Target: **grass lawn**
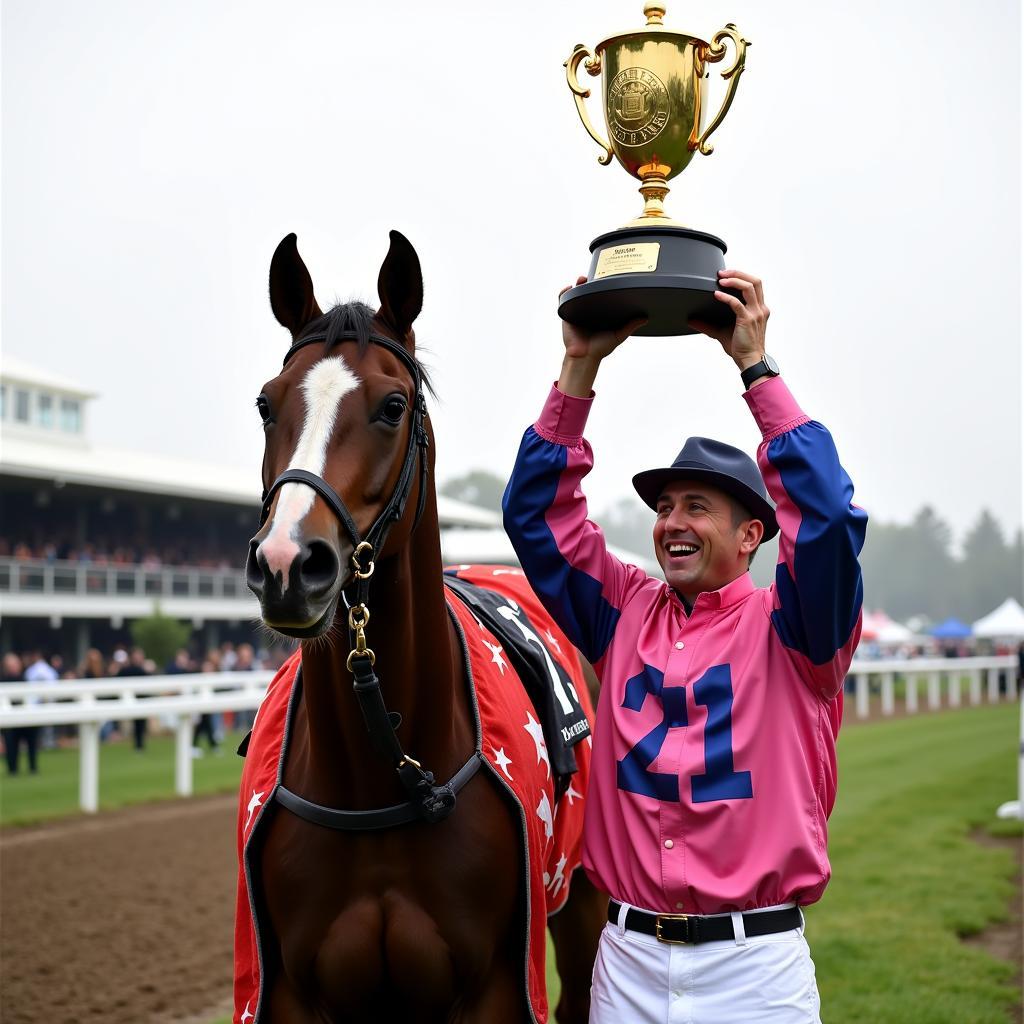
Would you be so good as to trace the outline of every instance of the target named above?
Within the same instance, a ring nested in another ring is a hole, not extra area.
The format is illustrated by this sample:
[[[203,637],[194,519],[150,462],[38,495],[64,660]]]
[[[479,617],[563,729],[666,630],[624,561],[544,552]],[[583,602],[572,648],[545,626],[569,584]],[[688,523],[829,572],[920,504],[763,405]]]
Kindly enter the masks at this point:
[[[959,941],[959,936],[978,932],[991,922],[1005,919],[1013,893],[1010,851],[981,846],[969,837],[973,828],[1020,834],[1020,823],[996,822],[994,808],[1015,796],[1019,710],[1012,703],[849,726],[840,734],[840,794],[830,822],[830,849],[834,877],[821,903],[807,911],[807,935],[816,964],[824,1018],[832,1024],[866,1021],[905,1024],[1005,1022],[1016,998],[1010,967]]]
[[[62,749],[39,752],[39,775],[28,775],[24,748],[22,748],[20,775],[0,780],[0,825],[23,824],[78,813],[79,757],[77,749]],[[100,752],[99,785],[100,807],[106,809],[147,801],[174,798],[174,739],[170,736],[148,736],[145,752],[136,753],[130,740],[102,744]],[[203,794],[237,791],[243,761],[234,753],[242,734],[228,734],[223,743],[221,756],[206,755],[194,761],[194,793]]]
[[[1004,918],[1013,893],[1013,862],[1008,850],[978,845],[969,834],[979,826],[997,834],[1021,834],[1020,823],[996,822],[993,810],[1003,801],[1015,797],[1019,710],[1011,703],[845,726],[839,743],[840,791],[829,829],[833,879],[821,903],[809,909],[807,934],[815,961],[827,1024],[1005,1024],[1019,994],[1012,987],[1012,968],[959,939]],[[171,738],[151,738],[145,754],[135,754],[128,743],[102,747],[100,788],[103,807],[173,796],[173,747]],[[0,790],[0,822],[15,823],[75,813],[77,806],[77,751],[42,752],[39,776],[4,780]],[[229,737],[223,757],[206,757],[194,763],[196,793],[233,790],[242,766]],[[549,955],[549,992],[552,1005],[557,1001],[558,981]]]

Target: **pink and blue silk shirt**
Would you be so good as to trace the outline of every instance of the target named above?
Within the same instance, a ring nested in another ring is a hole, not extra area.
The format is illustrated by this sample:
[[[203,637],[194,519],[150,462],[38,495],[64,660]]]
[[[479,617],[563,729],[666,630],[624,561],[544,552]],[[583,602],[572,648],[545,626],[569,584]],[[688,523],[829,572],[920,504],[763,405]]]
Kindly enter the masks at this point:
[[[851,504],[853,489],[826,428],[805,415],[778,376],[743,395],[764,437],[756,455],[780,524],[780,555],[773,586],[758,590],[747,573],[717,591],[699,594],[689,615],[674,589],[610,555],[600,528],[590,521],[580,482],[593,466],[592,450],[582,435],[592,400],[573,398],[553,387],[539,419],[524,437],[504,499],[505,526],[531,584],[566,634],[593,665],[602,683],[584,828],[583,864],[594,883],[617,900],[658,912],[708,914],[819,900],[828,882],[827,823],[838,788],[835,743],[842,716],[842,687],[861,629],[862,584],[858,558],[863,543],[867,515]]]

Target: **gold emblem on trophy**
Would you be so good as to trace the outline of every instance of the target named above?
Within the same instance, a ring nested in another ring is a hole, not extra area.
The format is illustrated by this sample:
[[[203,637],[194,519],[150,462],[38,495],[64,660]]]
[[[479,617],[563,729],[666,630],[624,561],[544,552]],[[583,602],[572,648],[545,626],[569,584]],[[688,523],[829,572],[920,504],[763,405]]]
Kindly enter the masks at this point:
[[[665,6],[648,2],[643,9],[648,21],[643,29],[614,35],[599,43],[593,51],[578,43],[564,66],[583,126],[603,151],[598,160],[607,165],[614,156],[630,175],[638,179],[645,206],[638,217],[623,227],[598,236],[591,245],[592,259],[587,282],[568,291],[560,302],[559,313],[565,320],[592,328],[613,326],[644,316],[649,322],[635,333],[654,337],[695,333],[687,324],[691,317],[714,323],[730,323],[732,312],[713,298],[719,269],[724,268],[725,243],[717,236],[689,228],[667,217],[664,204],[669,180],[684,170],[696,154],[710,155],[714,148],[708,141],[728,114],[745,63],[747,43],[733,24],[728,24],[709,41],[664,27]],[[607,140],[592,126],[584,101],[591,93],[577,79],[581,64],[590,76],[603,75],[603,103],[608,132]],[[708,67],[725,59],[728,41],[734,46],[734,61],[721,75],[728,84],[722,105],[710,122],[706,120]]]

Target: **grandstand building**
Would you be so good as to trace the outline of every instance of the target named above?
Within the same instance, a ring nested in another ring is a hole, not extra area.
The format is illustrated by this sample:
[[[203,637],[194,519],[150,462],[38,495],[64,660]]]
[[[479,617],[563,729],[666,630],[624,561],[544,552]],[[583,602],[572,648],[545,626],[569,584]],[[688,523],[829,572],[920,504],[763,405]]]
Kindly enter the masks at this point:
[[[81,385],[4,356],[0,378],[0,651],[22,650],[35,646],[77,662],[91,645],[108,651],[117,643],[130,643],[130,621],[151,614],[157,602],[162,613],[192,623],[196,646],[208,648],[227,640],[257,642],[258,605],[245,586],[243,571],[249,537],[254,533],[260,505],[259,482],[240,469],[148,453],[117,450],[91,443],[87,430],[89,403],[99,397]],[[441,528],[465,531],[499,528],[497,514],[439,496]],[[492,550],[495,561],[508,561],[508,551]]]

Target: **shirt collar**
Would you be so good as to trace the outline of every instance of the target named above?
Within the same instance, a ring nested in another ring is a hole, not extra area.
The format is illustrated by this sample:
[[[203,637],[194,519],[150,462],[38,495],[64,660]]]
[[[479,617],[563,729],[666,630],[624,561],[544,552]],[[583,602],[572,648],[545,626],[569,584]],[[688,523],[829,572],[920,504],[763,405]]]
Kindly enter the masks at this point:
[[[756,589],[749,571],[746,571],[734,580],[717,590],[699,594],[691,610],[679,594],[675,595],[687,610],[688,615],[695,611],[702,609],[717,610],[738,603],[746,598]]]

